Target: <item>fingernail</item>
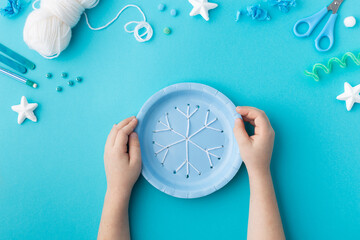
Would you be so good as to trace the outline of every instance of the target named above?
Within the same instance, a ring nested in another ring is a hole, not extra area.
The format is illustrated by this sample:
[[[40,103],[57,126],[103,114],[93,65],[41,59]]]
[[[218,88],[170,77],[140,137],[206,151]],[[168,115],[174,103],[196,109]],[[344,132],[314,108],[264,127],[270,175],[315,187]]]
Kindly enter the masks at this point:
[[[239,109],[242,107],[238,106],[236,108],[237,110],[241,110]]]
[[[130,121],[136,121],[137,119],[135,117]]]

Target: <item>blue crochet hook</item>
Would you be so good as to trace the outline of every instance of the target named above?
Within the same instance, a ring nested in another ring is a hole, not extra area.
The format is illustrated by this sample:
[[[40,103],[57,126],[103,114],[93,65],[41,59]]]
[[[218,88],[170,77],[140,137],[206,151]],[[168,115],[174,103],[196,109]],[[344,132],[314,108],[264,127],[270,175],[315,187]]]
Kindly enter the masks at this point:
[[[27,72],[27,68],[20,64],[6,57],[1,54],[0,55],[0,63],[2,63],[21,73],[24,74]]]
[[[0,53],[2,53],[5,55],[6,55],[24,66],[32,70],[34,70],[36,66],[35,65],[34,63],[17,53],[0,43]],[[7,59],[2,58],[3,61],[4,59],[4,64],[9,65],[7,64],[13,60],[7,58]],[[14,65],[13,62],[11,67]],[[19,69],[14,69],[17,70]]]
[[[295,25],[293,30],[295,35],[298,37],[306,37],[310,36],[313,31],[316,27],[329,11],[333,11],[331,15],[325,26],[319,35],[315,40],[315,46],[318,51],[325,52],[331,49],[334,43],[334,29],[335,25],[338,15],[337,13],[340,6],[344,0],[334,0],[329,6],[325,7],[317,13],[309,17],[299,20]],[[328,38],[330,42],[328,48],[320,48],[320,41],[324,38]],[[299,24],[306,24],[309,26],[308,30],[304,33],[299,33],[298,28]]]

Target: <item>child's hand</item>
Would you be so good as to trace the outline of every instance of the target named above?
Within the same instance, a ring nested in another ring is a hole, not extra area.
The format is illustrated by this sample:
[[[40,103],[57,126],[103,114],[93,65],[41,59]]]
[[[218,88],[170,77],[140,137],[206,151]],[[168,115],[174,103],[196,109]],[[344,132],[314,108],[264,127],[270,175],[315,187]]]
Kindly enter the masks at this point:
[[[137,134],[133,132],[137,124],[137,119],[134,117],[130,117],[117,124],[114,125],[109,135],[105,146],[104,161],[105,169],[107,180],[108,192],[119,194],[129,197],[132,189],[140,174],[141,168],[141,153],[139,140]]]
[[[265,113],[258,109],[250,107],[237,107],[236,110],[242,116],[244,121],[248,122],[255,127],[253,136],[249,136],[245,129],[244,122],[240,119],[235,120],[234,134],[238,143],[242,159],[246,165],[249,175],[258,173],[262,174],[264,173],[268,173],[270,169],[270,165],[271,157],[273,149],[275,133]]]
[[[128,216],[128,207],[130,196],[133,186],[140,175],[141,167],[141,153],[139,140],[137,134],[133,132],[137,124],[137,120],[135,117],[131,117],[124,120],[118,124],[114,125],[109,135],[105,146],[104,161],[107,180],[107,192],[105,197],[103,210],[98,235],[98,239],[130,239],[129,223]]]

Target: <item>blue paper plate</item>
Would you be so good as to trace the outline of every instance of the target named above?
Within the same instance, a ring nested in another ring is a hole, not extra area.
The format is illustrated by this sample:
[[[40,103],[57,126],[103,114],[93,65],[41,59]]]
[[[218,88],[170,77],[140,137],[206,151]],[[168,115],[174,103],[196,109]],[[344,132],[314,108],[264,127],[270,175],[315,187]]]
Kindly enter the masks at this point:
[[[224,95],[215,89],[202,84],[192,83],[183,83],[170,86],[161,90],[151,97],[144,105],[137,116],[139,124],[136,130],[139,136],[141,146],[143,166],[142,173],[149,183],[161,191],[175,197],[184,198],[195,198],[205,196],[214,192],[224,186],[234,177],[241,165],[242,161],[240,157],[238,146],[234,137],[233,131],[234,119],[240,117],[235,110],[235,105]]]

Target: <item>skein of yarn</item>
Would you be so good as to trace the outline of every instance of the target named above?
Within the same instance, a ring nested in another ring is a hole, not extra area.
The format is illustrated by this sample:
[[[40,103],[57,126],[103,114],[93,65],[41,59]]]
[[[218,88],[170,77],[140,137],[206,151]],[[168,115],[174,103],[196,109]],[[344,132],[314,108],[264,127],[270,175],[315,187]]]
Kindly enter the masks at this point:
[[[36,51],[44,57],[50,59],[58,57],[63,50],[68,46],[72,35],[71,29],[76,25],[85,9],[90,9],[96,6],[99,2],[99,0],[42,0],[40,4],[40,8],[36,8],[35,5],[40,0],[36,0],[33,4],[34,11],[30,13],[26,21],[23,33],[23,37],[26,44],[32,49]]]
[[[85,12],[85,10],[95,7],[99,2],[99,0],[41,0],[39,8],[35,6],[40,0],[36,0],[33,4],[34,11],[30,13],[26,21],[23,33],[23,37],[26,44],[31,48],[47,59],[52,59],[58,57],[63,50],[67,48],[71,39],[72,34],[71,30],[79,21],[83,12],[85,15],[85,19],[88,26],[91,30],[97,31],[105,29],[117,20],[122,13],[124,11],[129,8],[136,8],[141,14],[144,20],[140,21],[132,21],[127,23],[124,27],[125,31],[129,33],[133,33],[135,38],[139,42],[145,42],[151,40],[153,33],[153,29],[147,21],[145,15],[138,6],[130,4],[123,7],[113,19],[102,27],[95,28],[90,25],[88,17]],[[128,26],[134,26],[133,30]]]

